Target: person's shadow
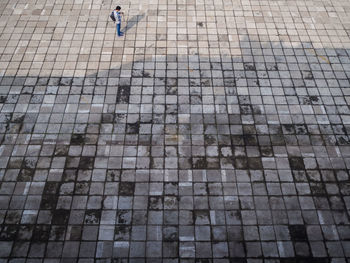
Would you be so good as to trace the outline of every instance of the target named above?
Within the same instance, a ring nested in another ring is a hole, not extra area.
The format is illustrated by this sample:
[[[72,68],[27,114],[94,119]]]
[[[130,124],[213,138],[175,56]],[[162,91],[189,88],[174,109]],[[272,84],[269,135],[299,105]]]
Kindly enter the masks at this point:
[[[143,14],[137,15],[134,16],[129,19],[128,20],[128,21],[123,31],[125,33],[129,30],[134,26],[138,24],[145,16],[144,12]]]

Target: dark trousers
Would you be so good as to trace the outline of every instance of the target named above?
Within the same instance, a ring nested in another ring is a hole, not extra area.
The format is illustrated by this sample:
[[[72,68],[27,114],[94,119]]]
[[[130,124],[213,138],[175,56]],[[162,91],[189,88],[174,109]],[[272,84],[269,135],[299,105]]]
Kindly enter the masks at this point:
[[[121,28],[121,23],[119,24],[117,24],[117,32],[118,36],[121,36],[122,35]]]

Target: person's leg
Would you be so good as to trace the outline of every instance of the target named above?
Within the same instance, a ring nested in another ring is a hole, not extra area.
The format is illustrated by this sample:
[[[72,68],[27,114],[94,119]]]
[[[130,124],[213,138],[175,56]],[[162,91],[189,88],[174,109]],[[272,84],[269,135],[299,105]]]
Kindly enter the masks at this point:
[[[119,37],[120,33],[120,24],[116,24],[117,34]]]
[[[121,24],[117,24],[117,32],[118,36],[122,36],[123,34],[121,31]]]
[[[125,34],[121,31],[121,22],[119,25],[119,35],[122,36]]]

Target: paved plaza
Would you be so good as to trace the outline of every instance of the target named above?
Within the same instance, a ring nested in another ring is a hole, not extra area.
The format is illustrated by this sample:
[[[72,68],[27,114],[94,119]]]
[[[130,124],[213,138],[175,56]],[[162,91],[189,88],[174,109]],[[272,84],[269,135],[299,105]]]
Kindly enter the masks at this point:
[[[123,0],[119,3],[108,0],[0,0],[0,263],[74,263],[146,262],[151,263],[264,263],[348,263],[350,259],[350,0]],[[115,25],[108,16],[117,4],[126,12],[122,24],[126,36],[117,38]]]

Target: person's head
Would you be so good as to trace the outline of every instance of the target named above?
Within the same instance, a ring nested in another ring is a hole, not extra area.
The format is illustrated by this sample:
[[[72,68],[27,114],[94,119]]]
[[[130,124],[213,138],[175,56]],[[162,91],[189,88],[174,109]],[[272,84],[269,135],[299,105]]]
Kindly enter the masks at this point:
[[[120,5],[119,7],[118,5],[116,8],[117,11],[120,11],[121,9]]]

